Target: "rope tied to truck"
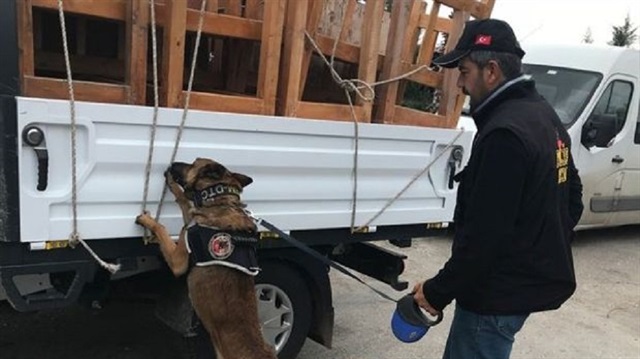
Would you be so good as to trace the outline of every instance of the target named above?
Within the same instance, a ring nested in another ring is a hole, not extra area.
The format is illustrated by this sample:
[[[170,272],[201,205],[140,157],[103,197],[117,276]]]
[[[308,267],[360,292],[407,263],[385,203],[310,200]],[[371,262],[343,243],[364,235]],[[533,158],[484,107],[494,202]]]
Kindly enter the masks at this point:
[[[158,96],[158,82],[157,61],[156,28],[157,24],[155,14],[155,0],[150,0],[150,16],[152,32],[152,46],[154,86],[154,110],[153,117],[147,162],[145,170],[145,176],[143,196],[144,196],[142,210],[144,214],[147,210],[147,200],[153,155],[154,147],[155,135],[157,127],[157,116],[159,103]],[[177,153],[182,137],[184,128],[188,115],[190,101],[194,79],[204,20],[204,16],[206,11],[207,0],[202,0],[199,12],[199,17],[190,70],[187,88],[185,92],[184,105],[180,124],[179,124],[174,145],[169,163],[173,163],[177,157]],[[160,218],[161,212],[168,190],[168,185],[164,183],[155,216],[156,221]],[[145,243],[149,243],[150,239],[148,231],[145,228],[144,237]]]
[[[61,29],[68,88],[69,92],[70,119],[71,127],[71,164],[72,176],[71,186],[72,218],[72,232],[69,237],[69,244],[73,249],[79,242],[102,267],[112,273],[116,273],[120,268],[120,264],[115,264],[109,263],[100,258],[81,237],[78,231],[77,210],[77,132],[76,117],[75,98],[72,75],[69,51],[67,37],[65,20],[63,4],[63,0],[58,0],[58,10]]]
[[[157,122],[159,106],[159,92],[157,42],[157,34],[155,12],[155,0],[149,0],[151,25],[152,59],[153,87],[154,104],[152,120],[152,125],[150,131],[150,141],[148,151],[147,161],[145,167],[145,176],[143,188],[143,193],[142,212],[145,213],[147,209],[149,186],[151,167],[153,159],[157,126]],[[143,237],[145,243],[150,242],[150,237],[148,229],[145,226]]]
[[[350,229],[352,233],[360,232],[365,230],[413,185],[419,178],[425,174],[440,157],[450,149],[454,147],[457,141],[466,130],[462,127],[453,139],[421,170],[393,197],[375,214],[362,225],[356,227],[355,222],[357,210],[358,168],[359,146],[359,130],[357,114],[350,93],[353,92],[364,101],[370,102],[374,100],[376,94],[374,88],[378,86],[402,80],[430,67],[426,64],[419,66],[410,71],[391,78],[370,83],[360,79],[343,79],[335,69],[334,65],[335,61],[335,56],[342,31],[344,27],[340,26],[340,31],[335,38],[330,57],[330,59],[327,59],[320,47],[306,29],[305,32],[305,37],[328,68],[332,78],[344,91],[348,104],[349,104],[354,126],[354,150],[352,174],[352,199]],[[341,25],[344,21],[345,11],[343,11],[340,21]],[[346,1],[342,6],[345,6]],[[363,92],[365,89],[367,93]]]

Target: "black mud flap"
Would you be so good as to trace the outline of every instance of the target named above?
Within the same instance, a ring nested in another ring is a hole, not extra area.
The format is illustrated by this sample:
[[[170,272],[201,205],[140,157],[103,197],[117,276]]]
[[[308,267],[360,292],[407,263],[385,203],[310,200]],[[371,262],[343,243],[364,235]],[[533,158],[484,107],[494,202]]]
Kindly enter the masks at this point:
[[[85,283],[92,281],[96,271],[96,266],[93,262],[87,261],[70,261],[72,262],[45,264],[38,264],[7,266],[0,268],[0,282],[6,293],[8,300],[15,309],[22,312],[66,307],[76,302],[81,293]],[[50,274],[53,287],[39,292],[25,295],[21,294],[15,282],[15,278],[23,275],[38,274],[46,274]]]

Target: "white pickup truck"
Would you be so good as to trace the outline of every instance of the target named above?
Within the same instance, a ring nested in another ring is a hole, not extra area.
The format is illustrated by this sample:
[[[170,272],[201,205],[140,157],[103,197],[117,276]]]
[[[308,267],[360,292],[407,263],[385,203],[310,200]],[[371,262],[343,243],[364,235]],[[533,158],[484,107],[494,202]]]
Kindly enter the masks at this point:
[[[577,229],[598,228],[634,224],[640,224],[640,54],[639,50],[616,47],[587,45],[527,45],[522,69],[535,80],[537,89],[552,105],[567,128],[572,140],[572,152],[583,183],[583,200],[585,209]],[[476,129],[471,118],[463,116],[458,126],[468,129]]]
[[[114,276],[100,267],[81,245],[71,249],[68,239],[73,230],[71,135],[69,102],[47,98],[21,97],[19,60],[14,2],[9,1],[0,13],[0,251],[0,299],[7,299],[19,312],[68,306],[78,302],[101,303],[108,288],[134,280],[136,291],[147,290],[160,297],[161,318],[183,334],[193,329],[187,295],[172,297],[169,287],[181,285],[168,271],[156,246],[143,244],[143,230],[133,222],[141,210],[153,107],[77,102],[77,226],[79,234],[102,259],[122,266]],[[399,280],[405,257],[369,243],[386,239],[400,246],[410,243],[411,238],[426,236],[432,228],[452,221],[456,189],[451,177],[468,160],[472,131],[366,123],[360,124],[355,138],[353,123],[199,111],[189,112],[176,160],[190,163],[197,157],[210,157],[232,170],[247,174],[255,180],[242,194],[250,210],[330,258],[402,291],[408,284]],[[262,271],[255,281],[264,337],[276,347],[280,359],[294,358],[307,337],[330,347],[333,327],[333,306],[327,266],[266,232],[259,245],[259,259]],[[160,108],[150,180],[148,211],[155,214],[183,111],[179,109]],[[180,211],[168,195],[160,220],[176,236],[182,225]],[[387,204],[409,183],[410,187],[387,208]],[[358,166],[354,166],[356,139],[358,143]],[[353,233],[350,228],[365,225],[367,229]]]
[[[169,275],[154,245],[143,245],[142,231],[133,220],[140,213],[152,111],[150,107],[77,102],[78,136],[77,159],[77,215],[79,233],[102,258],[120,264],[122,269],[113,276],[100,268],[84,249],[67,247],[72,225],[69,103],[61,100],[20,97],[15,17],[0,18],[0,215],[0,298],[9,300],[17,310],[24,311],[67,306],[80,301],[98,302],[112,283],[125,278],[153,281],[159,294],[179,282]],[[190,111],[177,159],[186,162],[198,157],[211,157],[255,179],[242,196],[251,210],[329,257],[402,291],[407,286],[397,278],[402,273],[404,257],[368,243],[386,239],[401,245],[452,219],[456,189],[450,178],[467,160],[473,133],[468,119],[465,131],[378,124],[360,124],[355,226],[367,223],[406,185],[433,161],[427,172],[363,231],[351,233],[355,137],[353,123],[194,111]],[[525,69],[535,77],[540,91],[555,106],[574,140],[574,154],[585,185],[585,212],[581,227],[640,223],[640,136],[638,132],[638,52],[633,50],[561,47],[538,49],[528,46]],[[294,358],[307,336],[327,346],[331,344],[333,313],[330,284],[326,266],[272,237],[261,241],[259,256],[263,269],[256,286],[264,335],[277,348],[280,359]],[[155,211],[163,185],[162,171],[167,167],[182,111],[161,108],[149,194],[149,210]],[[190,313],[179,311],[188,298],[161,298],[163,319],[181,332],[190,330]],[[168,199],[161,219],[175,235],[181,226],[180,212]]]

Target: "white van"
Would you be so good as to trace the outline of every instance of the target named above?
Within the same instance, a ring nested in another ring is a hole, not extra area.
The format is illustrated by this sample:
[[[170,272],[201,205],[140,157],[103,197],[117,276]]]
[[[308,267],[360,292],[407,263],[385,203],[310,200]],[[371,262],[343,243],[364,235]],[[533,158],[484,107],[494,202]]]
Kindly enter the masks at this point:
[[[535,80],[538,91],[550,102],[567,128],[572,140],[572,152],[583,183],[583,200],[585,209],[577,229],[615,226],[640,223],[640,52],[636,50],[611,46],[601,47],[586,44],[573,46],[561,45],[525,45],[526,54],[523,60],[523,70]],[[462,117],[459,126],[468,129],[475,126],[469,117]]]

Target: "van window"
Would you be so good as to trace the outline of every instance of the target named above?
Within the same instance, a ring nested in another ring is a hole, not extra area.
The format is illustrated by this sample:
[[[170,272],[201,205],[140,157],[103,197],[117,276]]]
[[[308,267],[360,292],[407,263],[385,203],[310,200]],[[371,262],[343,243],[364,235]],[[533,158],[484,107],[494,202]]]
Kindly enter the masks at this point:
[[[609,84],[597,103],[586,124],[595,136],[595,140],[593,144],[597,147],[608,147],[617,134],[621,131],[624,126],[628,113],[633,91],[633,87],[631,83],[624,81],[616,80]]]
[[[523,72],[531,76],[535,82],[537,91],[544,97],[555,110],[563,124],[568,127],[575,122],[600,83],[602,78],[602,74],[594,72],[590,72],[558,67],[530,64],[523,64]]]

